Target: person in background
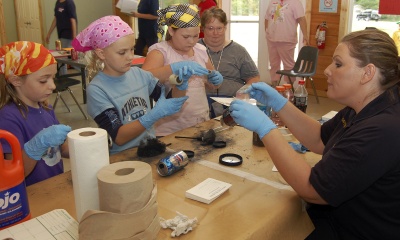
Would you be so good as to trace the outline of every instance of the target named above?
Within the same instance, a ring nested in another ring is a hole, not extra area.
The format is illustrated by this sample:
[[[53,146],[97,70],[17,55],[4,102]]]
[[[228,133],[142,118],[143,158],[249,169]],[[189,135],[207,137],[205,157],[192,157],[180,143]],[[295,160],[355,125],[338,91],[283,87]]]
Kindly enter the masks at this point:
[[[145,47],[149,47],[158,42],[157,31],[158,27],[157,22],[158,17],[157,12],[159,9],[159,4],[158,0],[141,0],[139,3],[137,12],[132,12],[132,16],[138,18],[138,27],[139,35],[135,47],[135,53],[142,56],[146,56]]]
[[[199,14],[201,18],[202,16],[204,11],[213,7],[215,7],[217,6],[217,2],[214,0],[201,0],[198,5],[199,10]],[[204,38],[204,34],[203,29],[202,27],[200,30],[199,38]]]
[[[212,118],[221,115],[223,111],[223,106],[220,104],[210,99],[210,97],[230,97],[235,96],[236,91],[246,84],[249,85],[260,80],[260,76],[257,67],[249,54],[245,48],[239,44],[233,41],[228,41],[225,37],[226,27],[228,23],[226,14],[221,8],[213,7],[204,12],[201,18],[201,25],[204,31],[204,38],[199,40],[199,43],[206,46],[207,52],[215,69],[221,73],[224,79],[223,83],[218,89],[208,90],[207,92],[208,100],[210,104],[210,112]]]
[[[299,25],[303,35],[303,45],[308,45],[309,43],[307,29],[307,25],[304,8],[302,4],[299,0],[277,0],[275,1],[270,1],[265,16],[265,23],[264,23],[269,55],[271,80],[273,86],[277,86],[280,76],[281,75],[275,73],[280,69],[281,61],[285,70],[289,70],[292,69],[295,63],[294,56],[294,52],[298,41],[297,38],[297,26]],[[290,82],[285,78],[286,83]]]
[[[67,134],[71,129],[70,127],[59,123],[52,108],[47,101],[55,88],[54,79],[56,72],[56,62],[49,50],[39,43],[24,41],[8,43],[0,48],[0,129],[5,130],[13,134],[19,141],[21,145],[25,176],[25,182],[27,186],[54,176],[63,173],[63,164],[60,157],[68,157],[68,147],[65,141]],[[2,139],[0,141],[6,159],[12,159],[12,152],[10,146],[6,140]]]
[[[201,74],[193,74],[189,80],[187,90],[181,91],[171,84],[166,90],[168,95],[177,96],[188,96],[189,98],[182,108],[180,112],[165,118],[156,123],[156,136],[164,136],[205,121],[209,119],[209,111],[205,89],[206,87],[214,88],[219,87],[223,80],[222,75],[217,71],[213,71],[209,74],[207,69],[213,70],[214,69],[208,57],[205,47],[197,43],[200,29],[200,19],[197,6],[189,4],[179,4],[170,6],[157,12],[159,13],[160,37],[162,34],[162,26],[167,25],[166,41],[155,44],[151,47],[142,68],[151,72],[159,79],[169,79],[170,73],[163,70],[171,64],[176,64],[180,61],[189,61],[202,66],[206,71]]]
[[[400,21],[399,21],[395,24],[398,24],[398,30],[397,30],[394,32],[392,37],[395,43],[400,57]]]
[[[282,136],[274,123],[262,112],[257,107],[240,100],[234,100],[230,106],[231,114],[236,122],[242,126],[258,133],[275,165],[288,184],[292,186],[299,196],[308,203],[307,211],[316,229],[306,239],[397,239],[399,235],[400,221],[400,152],[399,129],[400,115],[400,72],[398,64],[398,51],[391,37],[385,32],[378,30],[363,30],[350,33],[341,40],[333,55],[332,62],[325,70],[328,85],[327,96],[346,106],[331,119],[322,125],[302,112],[265,83],[254,83],[249,89],[250,96],[272,108],[284,122],[294,136],[309,149],[318,154],[322,154],[322,158],[314,167],[310,167],[290,146]]]
[[[93,22],[76,37],[72,44],[77,51],[86,52],[85,57],[88,62],[87,68],[90,82],[87,88],[87,103],[88,113],[100,127],[107,131],[113,143],[109,153],[113,154],[140,145],[142,141],[146,141],[150,138],[155,138],[153,124],[164,117],[174,114],[180,110],[187,97],[165,99],[164,86],[152,74],[137,67],[131,67],[131,63],[134,57],[134,50],[135,36],[131,28],[117,16],[105,16]],[[194,73],[203,74],[206,70],[195,64],[184,62],[177,64],[172,64],[163,70],[170,75],[173,73],[179,75],[186,82],[180,86],[183,91],[187,88],[187,79]],[[157,101],[155,107],[151,109],[151,98]]]
[[[46,37],[46,42],[48,45],[52,33],[55,28],[57,28],[58,39],[61,41],[62,48],[70,48],[72,41],[76,36],[77,32],[77,19],[76,8],[73,0],[57,0],[55,5],[54,12],[54,16],[53,20]],[[67,72],[67,67],[65,64],[60,70],[60,75],[65,75]]]

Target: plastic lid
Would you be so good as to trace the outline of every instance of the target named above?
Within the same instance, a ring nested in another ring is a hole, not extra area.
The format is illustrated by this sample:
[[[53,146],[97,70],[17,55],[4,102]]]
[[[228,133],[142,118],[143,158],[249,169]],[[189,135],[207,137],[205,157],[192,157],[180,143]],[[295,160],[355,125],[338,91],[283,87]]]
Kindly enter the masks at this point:
[[[303,80],[299,80],[298,83],[301,84],[305,84],[305,81]]]
[[[285,90],[285,87],[283,86],[276,86],[276,90],[279,92],[281,92]]]
[[[214,141],[213,146],[213,147],[218,148],[222,148],[226,147],[226,142],[224,141]]]
[[[291,89],[292,87],[292,85],[290,84],[284,84],[282,85],[286,88],[284,89]]]
[[[237,166],[242,164],[243,160],[241,156],[236,154],[228,153],[220,155],[219,159],[219,163],[223,165],[230,166]]]

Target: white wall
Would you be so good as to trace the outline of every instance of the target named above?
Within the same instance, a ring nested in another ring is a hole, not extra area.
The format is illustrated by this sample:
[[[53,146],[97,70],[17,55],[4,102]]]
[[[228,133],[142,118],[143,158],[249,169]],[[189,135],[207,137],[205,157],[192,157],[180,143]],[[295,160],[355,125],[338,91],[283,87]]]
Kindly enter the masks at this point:
[[[113,14],[113,0],[75,0],[78,22],[78,32],[79,32],[88,26],[92,22],[97,19],[101,17]],[[3,1],[4,14],[6,23],[6,27],[7,41],[9,42],[18,41],[14,5],[13,1],[9,0]],[[42,9],[43,19],[43,36],[46,36],[51,24],[54,17],[54,7],[57,0],[40,0]],[[56,30],[54,30],[49,43],[54,45],[55,40],[57,39],[57,35]],[[35,1],[37,0],[30,0]]]
[[[261,81],[268,82],[266,83],[271,83],[271,79],[269,71],[269,56],[267,44],[265,36],[265,32],[264,21],[265,13],[270,0],[260,0],[259,11],[259,30],[258,59],[258,67]]]
[[[92,22],[97,19],[101,17],[113,14],[113,0],[74,0],[76,8],[78,21],[78,33],[88,26]],[[46,36],[51,24],[54,17],[54,7],[57,0],[41,0],[43,16],[44,26],[44,36]],[[50,43],[50,49],[57,38],[57,33],[55,28],[51,36]]]

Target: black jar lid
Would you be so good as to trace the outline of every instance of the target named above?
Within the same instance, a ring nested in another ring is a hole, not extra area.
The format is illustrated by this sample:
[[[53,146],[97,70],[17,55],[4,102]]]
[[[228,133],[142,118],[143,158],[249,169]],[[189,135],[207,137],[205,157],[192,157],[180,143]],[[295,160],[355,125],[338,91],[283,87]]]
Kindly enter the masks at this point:
[[[219,159],[219,163],[228,166],[237,166],[242,164],[243,160],[241,156],[236,154],[231,153],[228,153],[220,155]]]
[[[222,148],[226,147],[226,142],[224,141],[214,141],[213,143],[213,147],[216,148]]]

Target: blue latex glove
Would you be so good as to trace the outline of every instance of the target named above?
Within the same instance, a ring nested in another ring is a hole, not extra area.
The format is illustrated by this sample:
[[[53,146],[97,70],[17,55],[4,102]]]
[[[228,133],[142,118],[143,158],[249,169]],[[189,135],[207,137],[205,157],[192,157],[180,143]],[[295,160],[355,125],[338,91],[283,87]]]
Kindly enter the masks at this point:
[[[61,124],[53,125],[44,129],[39,132],[30,140],[24,144],[24,150],[27,155],[31,158],[35,160],[40,160],[50,147],[56,147],[64,143],[68,133],[71,131],[71,127]]]
[[[208,81],[214,85],[217,86],[221,84],[222,84],[223,80],[223,76],[221,75],[219,71],[218,71],[212,70],[214,71],[210,71],[212,72],[208,74]]]
[[[231,115],[237,124],[239,124],[247,129],[257,133],[261,139],[273,129],[278,127],[271,121],[269,117],[256,106],[244,101],[240,100],[235,100],[231,102],[229,109],[231,110]]]
[[[172,98],[166,99],[165,96],[165,87],[163,86],[161,90],[161,95],[156,104],[154,108],[152,109],[146,114],[139,118],[140,123],[147,129],[151,128],[154,123],[158,120],[166,116],[168,116],[176,113],[180,111],[181,108],[184,103],[188,98],[188,96],[177,98]]]
[[[250,97],[255,99],[259,102],[267,106],[272,108],[275,112],[279,112],[288,101],[288,99],[284,97],[280,94],[273,88],[264,82],[257,82],[257,83],[250,84],[252,85],[246,90],[250,95]]]
[[[208,74],[208,70],[196,62],[192,61],[180,61],[182,62],[177,62],[170,64],[171,69],[174,74],[180,77],[178,78],[184,81],[181,85],[177,85],[178,90],[186,90],[188,86],[188,82],[189,78],[193,75],[197,75],[200,76]]]
[[[294,150],[300,153],[306,153],[308,150],[309,149],[300,143],[288,142]]]

